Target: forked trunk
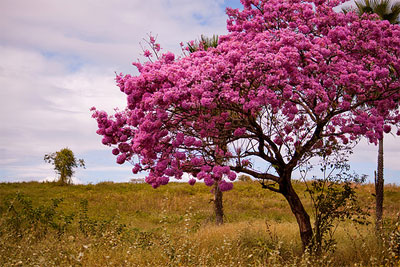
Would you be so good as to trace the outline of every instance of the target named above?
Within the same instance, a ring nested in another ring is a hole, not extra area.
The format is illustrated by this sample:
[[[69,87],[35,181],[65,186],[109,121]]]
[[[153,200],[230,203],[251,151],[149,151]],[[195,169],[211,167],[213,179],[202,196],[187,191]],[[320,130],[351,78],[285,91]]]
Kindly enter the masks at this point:
[[[294,189],[291,183],[290,176],[291,175],[287,175],[282,183],[280,183],[280,190],[288,202],[292,212],[295,216],[299,227],[300,235],[302,243],[303,251],[310,245],[312,240],[313,232],[309,216],[304,207],[300,199]]]
[[[376,205],[376,230],[377,234],[379,234],[381,230],[382,224],[383,208],[384,192],[384,177],[383,173],[384,169],[383,162],[383,138],[381,138],[380,140],[379,138],[378,158],[377,175],[376,173],[375,183]]]
[[[214,207],[216,219],[216,224],[218,225],[222,225],[223,223],[223,215],[224,217],[223,208],[223,194],[221,190],[219,188],[218,183],[214,188]]]

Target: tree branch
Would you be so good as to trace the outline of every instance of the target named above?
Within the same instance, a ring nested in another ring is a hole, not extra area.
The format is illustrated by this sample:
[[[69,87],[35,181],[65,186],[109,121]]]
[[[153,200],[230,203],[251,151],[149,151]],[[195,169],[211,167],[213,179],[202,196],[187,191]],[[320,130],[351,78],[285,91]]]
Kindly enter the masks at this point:
[[[255,171],[239,166],[230,166],[231,170],[238,172],[242,172],[250,175],[254,177],[254,178],[261,179],[271,180],[275,182],[279,182],[280,178],[277,176],[271,174],[265,173],[259,173]]]

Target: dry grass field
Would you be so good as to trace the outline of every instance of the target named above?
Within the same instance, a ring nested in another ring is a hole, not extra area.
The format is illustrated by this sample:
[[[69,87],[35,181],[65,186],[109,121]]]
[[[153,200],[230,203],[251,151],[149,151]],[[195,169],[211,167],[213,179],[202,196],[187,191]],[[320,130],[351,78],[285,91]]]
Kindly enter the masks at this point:
[[[336,243],[335,248],[317,257],[302,252],[297,225],[285,199],[279,195],[264,189],[256,182],[236,182],[233,190],[224,193],[225,225],[214,226],[210,189],[202,184],[192,186],[182,183],[172,183],[155,190],[146,184],[132,184],[102,183],[94,185],[81,185],[61,186],[54,183],[31,183],[0,183],[0,266],[7,266],[399,266],[400,229],[398,222],[398,214],[400,210],[400,187],[388,184],[385,189],[385,201],[383,242],[379,242],[375,236],[373,223],[366,225],[359,225],[349,221],[340,222],[334,236]],[[369,221],[373,222],[374,200],[374,185],[360,185],[357,191],[360,205],[371,214]],[[303,183],[298,182],[295,186],[311,215],[311,206]]]

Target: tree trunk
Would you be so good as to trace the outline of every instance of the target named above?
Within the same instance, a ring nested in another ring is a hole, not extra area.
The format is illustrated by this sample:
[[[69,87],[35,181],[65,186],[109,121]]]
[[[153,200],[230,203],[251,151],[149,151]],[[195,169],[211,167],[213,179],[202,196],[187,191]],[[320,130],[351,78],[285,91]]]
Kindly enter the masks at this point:
[[[304,207],[300,199],[292,186],[289,174],[284,181],[280,185],[280,190],[288,202],[290,206],[292,212],[295,216],[299,227],[302,244],[304,250],[310,245],[312,240],[313,232],[309,216]]]
[[[218,225],[222,225],[223,223],[223,215],[224,217],[223,208],[223,194],[219,187],[217,183],[214,188],[214,207],[216,219],[216,224]]]
[[[382,224],[383,206],[384,194],[384,177],[383,172],[384,168],[383,163],[383,138],[379,139],[378,158],[377,174],[375,179],[375,183],[376,205],[376,230],[377,234],[379,234],[381,230]]]

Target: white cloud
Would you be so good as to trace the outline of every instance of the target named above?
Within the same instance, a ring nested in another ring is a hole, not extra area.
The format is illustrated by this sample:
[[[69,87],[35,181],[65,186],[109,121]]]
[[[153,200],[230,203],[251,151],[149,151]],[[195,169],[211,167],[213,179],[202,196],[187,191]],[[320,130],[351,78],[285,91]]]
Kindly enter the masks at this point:
[[[51,175],[53,171],[50,165],[42,165],[44,154],[56,151],[66,146],[72,149],[76,154],[107,149],[100,142],[101,138],[95,134],[96,122],[91,118],[90,107],[95,106],[110,112],[115,107],[124,107],[126,99],[115,85],[115,71],[129,73],[137,71],[130,63],[140,57],[141,51],[139,43],[150,32],[156,34],[165,51],[180,52],[179,42],[192,40],[202,34],[224,33],[226,16],[220,6],[224,1],[207,0],[203,1],[163,0],[136,1],[122,0],[110,2],[98,1],[51,1],[47,0],[29,1],[17,1],[5,0],[0,2],[0,27],[2,34],[0,38],[0,117],[1,122],[0,149],[0,174],[3,179],[37,179]],[[108,166],[91,165],[98,173],[107,172]],[[127,171],[127,175],[131,175],[130,168],[118,168]],[[111,160],[110,165],[114,166],[115,162]]]
[[[0,147],[5,151],[0,158],[5,161],[18,158],[18,154],[24,154],[28,152],[51,152],[63,146],[71,146],[79,151],[84,151],[90,149],[100,149],[99,140],[95,134],[96,122],[90,118],[90,107],[95,104],[109,110],[116,106],[123,106],[125,102],[124,96],[115,85],[111,71],[109,75],[94,71],[89,67],[85,67],[74,73],[65,72],[65,69],[56,62],[47,59],[33,52],[17,49],[6,48],[0,50],[0,55],[3,59],[1,67],[5,70],[0,73],[0,81],[4,89],[0,93],[0,107],[2,134],[0,138]],[[25,63],[20,61],[19,58],[28,59],[29,67],[24,69]],[[48,73],[44,70],[48,68]]]
[[[160,42],[169,50],[179,51],[179,42],[191,40],[202,33],[208,34],[225,32],[225,23],[226,17],[220,5],[223,1],[208,0],[202,1],[172,0],[164,0],[130,1],[126,0],[114,1],[51,1],[47,0],[29,1],[19,1],[5,0],[0,3],[0,8],[3,12],[0,17],[0,24],[2,28],[3,42],[8,45],[26,48],[33,48],[43,52],[77,56],[87,61],[113,65],[120,64],[128,64],[137,57],[140,50],[138,43],[147,33],[152,32],[159,35]]]
[[[5,177],[0,177],[0,182],[9,181],[38,181],[44,177],[53,177],[53,179],[56,179],[57,175],[51,165],[47,165],[43,162],[39,163],[25,162],[17,162],[17,164],[0,165],[1,169],[8,169],[12,170],[13,175],[12,180]]]
[[[398,160],[400,157],[400,137],[390,134],[386,134],[384,137],[384,167],[399,172],[398,178],[400,179],[400,166]],[[378,152],[378,146],[369,143],[364,139],[354,148],[354,154],[350,158],[351,162],[358,163],[364,163],[369,166],[372,165],[375,170],[376,168]]]

